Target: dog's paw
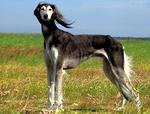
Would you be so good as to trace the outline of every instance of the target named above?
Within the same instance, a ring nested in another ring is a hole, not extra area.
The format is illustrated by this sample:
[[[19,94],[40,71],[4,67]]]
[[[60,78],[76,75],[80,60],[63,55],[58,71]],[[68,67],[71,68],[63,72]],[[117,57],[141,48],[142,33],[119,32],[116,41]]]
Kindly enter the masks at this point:
[[[42,111],[42,114],[55,114],[55,111],[52,109],[42,109],[41,113]]]

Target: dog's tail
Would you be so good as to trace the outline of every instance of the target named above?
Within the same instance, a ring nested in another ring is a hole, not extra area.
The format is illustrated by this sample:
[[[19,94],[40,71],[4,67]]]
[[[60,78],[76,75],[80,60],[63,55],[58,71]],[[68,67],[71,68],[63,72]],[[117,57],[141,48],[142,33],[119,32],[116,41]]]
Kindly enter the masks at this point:
[[[134,73],[132,69],[132,61],[131,57],[127,56],[125,52],[124,50],[124,69],[125,73],[130,80],[131,77]]]

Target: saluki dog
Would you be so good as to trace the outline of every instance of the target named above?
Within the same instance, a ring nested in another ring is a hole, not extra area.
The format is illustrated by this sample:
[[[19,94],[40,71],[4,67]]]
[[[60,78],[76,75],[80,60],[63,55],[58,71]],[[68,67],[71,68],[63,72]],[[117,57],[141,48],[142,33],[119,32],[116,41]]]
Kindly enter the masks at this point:
[[[122,44],[115,40],[115,39],[108,35],[74,35],[70,33],[66,32],[62,30],[57,27],[55,22],[67,28],[70,28],[72,23],[68,23],[64,18],[62,14],[58,11],[57,7],[53,4],[42,2],[40,2],[36,8],[34,12],[34,14],[37,18],[41,25],[42,31],[44,38],[44,48],[45,62],[47,67],[48,79],[48,108],[51,110],[59,110],[62,108],[63,100],[63,88],[62,90],[63,76],[64,70],[71,69],[75,67],[84,61],[91,57],[93,57],[102,58],[103,62],[103,68],[105,73],[108,78],[118,89],[122,96],[121,97],[121,101],[119,105],[118,110],[123,110],[127,100],[132,102],[136,105],[137,111],[140,111],[141,105],[138,94],[134,88],[129,78],[130,78],[131,72],[129,63],[128,58],[124,51]]]

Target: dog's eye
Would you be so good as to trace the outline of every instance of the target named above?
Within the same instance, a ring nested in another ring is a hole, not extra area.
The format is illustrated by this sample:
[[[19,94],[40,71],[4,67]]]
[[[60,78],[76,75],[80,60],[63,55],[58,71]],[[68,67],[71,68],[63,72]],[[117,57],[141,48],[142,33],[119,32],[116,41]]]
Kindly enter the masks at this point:
[[[44,8],[41,8],[41,10],[44,10]]]
[[[50,7],[49,11],[53,10],[51,9]]]

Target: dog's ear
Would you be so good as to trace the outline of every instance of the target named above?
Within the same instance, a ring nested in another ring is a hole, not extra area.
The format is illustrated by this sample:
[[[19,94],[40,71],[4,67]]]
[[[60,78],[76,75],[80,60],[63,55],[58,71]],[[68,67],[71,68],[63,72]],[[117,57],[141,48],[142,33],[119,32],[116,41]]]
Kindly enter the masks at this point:
[[[54,11],[53,18],[55,20],[61,25],[67,28],[72,28],[70,25],[73,23],[68,23],[63,16],[59,11],[55,5],[51,5],[51,7],[52,7]]]
[[[39,5],[35,8],[34,13],[34,14],[37,18],[39,15],[39,9],[40,11]]]
[[[34,13],[34,14],[37,18],[40,23],[41,23],[40,10],[41,4],[37,4],[39,5],[35,8]]]

